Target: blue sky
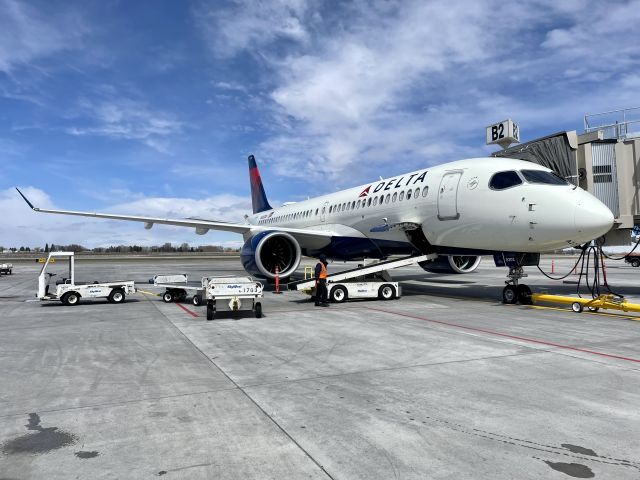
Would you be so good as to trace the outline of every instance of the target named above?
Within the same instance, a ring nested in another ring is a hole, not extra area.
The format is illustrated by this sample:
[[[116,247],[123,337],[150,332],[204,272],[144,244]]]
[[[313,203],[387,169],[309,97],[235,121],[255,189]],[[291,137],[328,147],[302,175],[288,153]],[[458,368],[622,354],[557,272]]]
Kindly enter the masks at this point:
[[[374,1],[124,1],[30,1],[0,0],[0,211],[3,217],[0,246],[80,243],[88,246],[174,242],[238,244],[239,236],[214,232],[202,237],[186,229],[158,226],[147,232],[141,225],[36,214],[24,207],[12,186],[22,186],[38,205],[56,208],[240,221],[250,209],[246,156],[255,153],[271,203],[297,200],[450,160],[485,155],[495,148],[484,146],[484,126],[511,116],[520,124],[522,141],[562,130],[581,130],[583,114],[640,105],[640,1]]]

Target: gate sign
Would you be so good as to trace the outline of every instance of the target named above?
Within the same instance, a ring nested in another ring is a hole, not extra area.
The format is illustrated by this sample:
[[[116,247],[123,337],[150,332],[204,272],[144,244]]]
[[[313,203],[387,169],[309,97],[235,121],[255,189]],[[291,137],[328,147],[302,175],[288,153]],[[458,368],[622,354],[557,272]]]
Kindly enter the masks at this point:
[[[510,119],[508,119],[501,122],[491,125],[486,128],[486,145],[497,144],[506,149],[511,143],[520,143],[519,126]]]

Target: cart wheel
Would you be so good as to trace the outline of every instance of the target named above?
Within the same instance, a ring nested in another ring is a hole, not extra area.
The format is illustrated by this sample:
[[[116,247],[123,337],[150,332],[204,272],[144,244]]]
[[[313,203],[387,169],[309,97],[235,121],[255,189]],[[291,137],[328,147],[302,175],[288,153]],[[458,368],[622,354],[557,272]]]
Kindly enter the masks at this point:
[[[517,302],[518,298],[517,291],[514,285],[507,285],[503,290],[503,303],[508,304],[514,304]]]
[[[634,259],[630,262],[633,267],[640,267],[640,260],[636,259]]]
[[[345,301],[348,297],[348,293],[345,287],[339,285],[332,288],[330,295],[330,299],[334,302],[337,303],[341,303]]]
[[[67,293],[63,295],[61,299],[62,303],[68,306],[73,306],[78,304],[80,300],[80,296],[75,292],[67,292]]]
[[[390,300],[394,299],[396,294],[395,289],[392,285],[387,284],[383,284],[379,289],[378,293],[378,297],[382,300]]]
[[[195,306],[200,306],[202,303],[202,297],[198,294],[197,294],[192,297],[192,304]]]
[[[583,307],[581,303],[577,302],[574,302],[572,305],[572,310],[577,313],[581,313],[583,311]]]
[[[125,298],[125,294],[123,290],[121,289],[114,289],[110,294],[108,298],[108,301],[112,303],[120,303],[124,302]]]
[[[254,308],[254,313],[256,318],[261,318],[262,316],[262,306],[260,302],[256,302]]]
[[[528,286],[524,284],[517,285],[517,293],[518,301],[523,305],[531,305],[532,303],[531,296],[532,298],[532,291]]]
[[[211,302],[210,301],[207,305],[207,314],[206,316],[208,321],[214,320],[216,310],[215,305]]]
[[[590,312],[597,312],[599,311],[599,307],[593,307],[589,306],[591,307],[587,307]]]
[[[166,291],[162,296],[163,301],[166,303],[170,303],[174,300],[174,296],[172,292],[170,291]]]

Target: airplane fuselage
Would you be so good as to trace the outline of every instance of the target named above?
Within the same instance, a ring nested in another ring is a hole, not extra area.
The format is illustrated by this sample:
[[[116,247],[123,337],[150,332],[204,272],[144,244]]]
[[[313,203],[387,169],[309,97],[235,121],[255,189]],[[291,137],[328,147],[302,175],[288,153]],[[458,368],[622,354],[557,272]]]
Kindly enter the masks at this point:
[[[343,259],[367,257],[382,257],[393,254],[406,254],[416,250],[416,242],[410,242],[411,231],[419,229],[429,243],[440,253],[477,254],[503,251],[512,252],[542,252],[578,245],[604,234],[612,226],[613,216],[607,207],[589,193],[561,180],[547,169],[531,162],[498,158],[475,158],[448,163],[373,182],[327,195],[278,207],[249,216],[248,222],[261,230],[288,228],[322,230],[335,233],[331,239],[298,237],[299,242],[304,254],[326,253],[330,257]]]

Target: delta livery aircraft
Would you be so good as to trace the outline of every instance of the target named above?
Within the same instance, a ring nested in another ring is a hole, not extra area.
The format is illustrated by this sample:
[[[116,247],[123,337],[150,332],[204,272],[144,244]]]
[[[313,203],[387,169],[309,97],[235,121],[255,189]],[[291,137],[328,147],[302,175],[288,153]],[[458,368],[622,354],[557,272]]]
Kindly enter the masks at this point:
[[[228,223],[196,218],[174,219],[85,212],[39,209],[18,191],[33,210],[40,212],[142,222],[148,230],[156,223],[194,228],[197,234],[205,234],[210,230],[228,231],[242,234],[245,241],[241,251],[242,264],[249,274],[274,279],[277,270],[282,278],[288,277],[297,269],[302,255],[314,257],[322,253],[334,260],[383,259],[392,255],[438,254],[436,261],[420,264],[427,271],[471,272],[477,267],[481,255],[505,253],[537,253],[579,245],[606,234],[613,226],[613,214],[604,204],[587,192],[569,183],[549,169],[527,161],[502,158],[474,158],[443,164],[299,202],[286,203],[274,209],[268,202],[254,156],[248,156],[253,210],[253,214],[245,216],[245,223]]]

